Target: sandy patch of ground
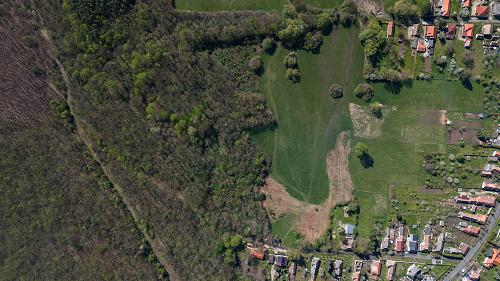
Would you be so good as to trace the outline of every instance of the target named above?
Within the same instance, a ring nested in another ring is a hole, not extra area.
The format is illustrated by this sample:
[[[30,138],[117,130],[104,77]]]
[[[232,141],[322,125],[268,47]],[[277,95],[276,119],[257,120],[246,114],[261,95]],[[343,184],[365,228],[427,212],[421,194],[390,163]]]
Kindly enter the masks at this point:
[[[296,214],[298,218],[296,224],[297,232],[303,236],[306,241],[313,241],[321,237],[329,227],[330,223],[329,215],[332,208],[338,204],[349,202],[352,198],[353,183],[348,168],[348,158],[350,151],[350,144],[344,131],[338,137],[335,148],[329,152],[326,159],[328,176],[330,181],[330,187],[328,200],[321,204],[307,204],[296,199],[290,196],[284,187],[269,176],[261,190],[267,196],[264,205],[271,219],[274,220],[285,214],[292,213]]]
[[[368,107],[362,106],[353,103],[349,103],[349,109],[353,125],[354,133],[355,137],[370,138],[374,138],[380,136],[382,132],[382,125],[384,121],[384,117],[391,111],[391,108],[384,107],[382,111],[382,118],[377,118],[369,111]]]

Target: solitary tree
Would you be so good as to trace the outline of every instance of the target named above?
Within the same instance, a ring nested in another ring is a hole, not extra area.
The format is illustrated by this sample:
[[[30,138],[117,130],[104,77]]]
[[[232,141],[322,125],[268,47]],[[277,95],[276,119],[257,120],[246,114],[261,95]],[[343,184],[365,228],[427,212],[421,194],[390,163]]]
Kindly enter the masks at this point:
[[[329,93],[331,97],[336,98],[341,98],[343,95],[343,89],[341,85],[336,84],[332,84],[329,89]]]
[[[263,63],[261,58],[258,54],[257,56],[252,57],[249,62],[249,68],[256,73],[260,73],[261,72],[263,67]]]
[[[271,54],[274,52],[275,48],[275,44],[272,38],[265,38],[262,43],[262,47],[265,52]]]
[[[355,145],[355,154],[360,160],[363,167],[366,168],[373,166],[373,158],[369,155],[368,151],[368,147],[365,143],[359,142]]]
[[[370,102],[369,108],[371,112],[375,117],[380,118],[382,117],[382,104],[381,104],[378,102],[372,102],[371,104]]]
[[[374,91],[372,86],[370,84],[366,83],[361,83],[359,84],[358,84],[354,91],[356,96],[356,97],[361,98],[366,101],[368,101],[372,99]]]

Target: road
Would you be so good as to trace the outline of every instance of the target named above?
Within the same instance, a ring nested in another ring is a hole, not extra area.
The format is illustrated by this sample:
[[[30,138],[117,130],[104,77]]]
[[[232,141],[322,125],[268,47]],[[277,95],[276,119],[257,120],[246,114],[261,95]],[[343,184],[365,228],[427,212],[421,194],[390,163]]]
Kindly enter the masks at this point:
[[[476,255],[479,250],[486,241],[488,237],[491,233],[495,226],[500,216],[500,203],[496,203],[494,216],[489,219],[485,229],[483,232],[481,237],[479,238],[474,246],[472,246],[467,254],[458,264],[444,279],[444,281],[450,281],[455,280],[460,273],[473,259]]]

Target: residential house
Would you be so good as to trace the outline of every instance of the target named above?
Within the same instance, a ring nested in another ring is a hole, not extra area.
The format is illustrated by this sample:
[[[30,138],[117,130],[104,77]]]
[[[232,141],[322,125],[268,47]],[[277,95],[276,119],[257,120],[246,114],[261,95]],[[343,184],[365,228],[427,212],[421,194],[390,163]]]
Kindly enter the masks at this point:
[[[399,252],[404,252],[404,238],[400,236],[401,237],[397,237],[395,241],[394,247],[394,251]]]
[[[456,35],[456,25],[452,23],[448,23],[447,26],[447,31],[445,35],[447,40],[454,40]]]
[[[490,164],[486,164],[483,169],[481,175],[484,177],[492,177],[493,174],[497,174],[500,173],[500,167],[496,166],[498,165]]]
[[[475,11],[474,16],[481,19],[487,19],[489,15],[489,9],[488,5],[477,5]]]
[[[484,190],[498,192],[500,191],[500,185],[496,183],[494,183],[483,181],[482,187]]]
[[[469,221],[475,222],[481,224],[485,224],[487,220],[488,217],[486,215],[478,214],[473,214],[462,212],[459,213],[459,218]]]
[[[469,48],[471,47],[472,43],[472,39],[474,35],[474,25],[472,24],[465,24],[462,30],[462,37],[466,39],[465,40],[464,47]]]
[[[492,13],[495,18],[500,18],[500,2],[497,1],[492,4]]]
[[[413,234],[412,234],[408,237],[406,245],[407,247],[407,251],[411,253],[417,253],[418,251],[418,240],[417,235]]]
[[[373,276],[379,277],[381,272],[382,265],[382,261],[378,260],[374,261],[373,261],[371,265],[371,269],[370,271]]]
[[[341,260],[335,260],[334,265],[334,273],[336,277],[340,277],[342,274],[342,267],[343,261]]]
[[[444,243],[444,233],[441,233],[438,237],[435,245],[433,249],[432,248],[432,252],[436,252],[438,253],[442,252],[443,247]]]
[[[495,152],[494,150],[491,157],[494,157],[498,159],[500,158],[500,151],[495,150]]]
[[[421,251],[426,252],[430,250],[430,245],[432,233],[431,231],[431,227],[428,225],[427,224],[424,228],[423,233],[423,239],[421,243],[420,242],[419,251]]]
[[[396,262],[392,260],[388,260],[386,261],[387,271],[387,280],[390,281],[394,280],[396,269]]]
[[[455,200],[457,203],[472,204],[478,205],[482,206],[493,207],[496,205],[496,197],[490,196],[485,196],[471,197],[467,195],[461,195],[457,196]]]
[[[409,280],[415,280],[415,279],[420,271],[420,269],[414,264],[413,264],[409,267],[408,268],[406,274],[407,277],[411,279]]]
[[[250,249],[250,255],[255,258],[260,260],[264,260],[265,253],[264,252],[257,249],[251,248]]]
[[[320,264],[320,259],[316,257],[313,257],[312,259],[311,266],[310,281],[314,281],[316,277]]]
[[[469,273],[469,279],[472,281],[479,281],[480,279],[480,274],[481,270],[480,269],[478,270],[471,270]]]
[[[275,257],[274,264],[280,267],[285,267],[287,264],[287,256],[281,255],[276,255]]]
[[[469,250],[470,249],[469,245],[468,245],[464,243],[460,243],[459,245],[459,249],[461,253],[461,254],[465,256]]]
[[[440,12],[441,16],[445,17],[449,17],[450,15],[450,0],[443,0],[441,10],[440,8]]]
[[[381,243],[380,247],[382,251],[387,251],[389,247],[389,237],[385,236],[384,236],[381,242]]]
[[[469,225],[469,226],[461,228],[461,231],[467,234],[475,236],[478,236],[480,232],[480,227],[476,226],[473,226]]]
[[[426,46],[424,40],[419,40],[418,43],[417,48],[417,52],[421,53],[425,53],[426,49]]]
[[[483,263],[486,268],[491,268],[496,265],[500,265],[500,249],[493,249],[493,252],[491,257],[486,257]]]
[[[492,36],[492,24],[485,24],[483,25],[481,30],[484,37],[489,38]]]
[[[351,237],[353,236],[354,232],[354,230],[355,226],[351,224],[346,224],[344,227],[344,229],[346,236]]]
[[[393,21],[389,21],[387,27],[387,38],[394,37],[394,23]]]
[[[431,39],[436,39],[437,32],[437,28],[436,27],[432,25],[433,26],[425,26],[425,37]]]

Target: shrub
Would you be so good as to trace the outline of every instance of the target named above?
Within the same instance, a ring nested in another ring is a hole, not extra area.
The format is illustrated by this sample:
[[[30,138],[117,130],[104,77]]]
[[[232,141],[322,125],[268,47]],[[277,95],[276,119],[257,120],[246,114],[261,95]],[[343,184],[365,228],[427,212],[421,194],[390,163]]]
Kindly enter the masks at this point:
[[[337,84],[332,84],[329,89],[329,93],[331,97],[336,98],[341,98],[343,95],[343,90],[342,86],[341,86]]]
[[[316,23],[317,29],[323,32],[323,34],[327,34],[331,31],[332,27],[332,20],[329,14],[327,13],[322,13],[318,15],[316,19]]]
[[[465,51],[463,55],[463,56],[462,60],[466,67],[470,69],[472,69],[474,65],[474,57],[471,51]]]
[[[318,32],[314,34],[310,32],[308,32],[305,37],[303,49],[311,51],[318,51],[323,42],[323,37],[321,33],[319,32]]]
[[[361,83],[357,85],[354,92],[355,92],[356,97],[361,98],[366,101],[370,101],[373,97],[374,93],[374,89],[373,88],[370,84],[366,83]]]
[[[369,108],[372,114],[378,118],[381,118],[382,116],[382,104],[381,104],[378,102],[374,102],[369,105]]]
[[[276,46],[274,40],[271,38],[265,38],[262,42],[262,47],[265,52],[271,54],[274,52]]]
[[[257,56],[252,57],[249,62],[249,68],[256,73],[259,73],[263,68],[263,63],[261,58],[258,54]]]
[[[291,52],[287,54],[283,61],[284,66],[288,68],[296,68],[298,67],[298,63],[297,56],[295,52]]]
[[[300,74],[298,69],[294,68],[288,68],[286,72],[286,78],[287,78],[294,83],[300,82]]]

